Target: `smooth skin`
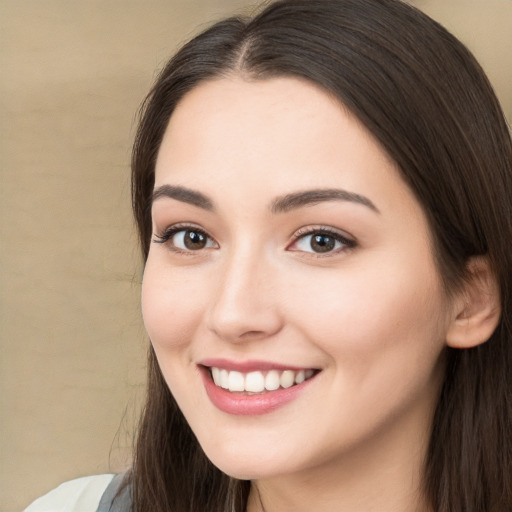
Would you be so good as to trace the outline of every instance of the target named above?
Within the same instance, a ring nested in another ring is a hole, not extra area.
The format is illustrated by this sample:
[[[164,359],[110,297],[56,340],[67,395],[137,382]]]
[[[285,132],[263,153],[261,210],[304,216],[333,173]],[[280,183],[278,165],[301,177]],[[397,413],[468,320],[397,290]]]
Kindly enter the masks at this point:
[[[443,350],[450,338],[461,347],[483,343],[495,327],[499,313],[495,283],[484,260],[472,262],[479,277],[469,293],[446,294],[435,262],[426,215],[382,147],[344,107],[316,86],[290,77],[256,81],[235,76],[204,83],[189,92],[174,111],[159,151],[152,213],[154,234],[144,276],[142,301],[144,321],[166,381],[209,459],[229,475],[254,481],[247,511],[406,512],[428,510],[421,495],[422,466],[443,373]],[[216,408],[208,397],[197,365],[211,357],[238,362],[259,361],[321,370],[295,399],[270,413],[251,416],[230,415]],[[314,202],[305,191],[322,191]]]

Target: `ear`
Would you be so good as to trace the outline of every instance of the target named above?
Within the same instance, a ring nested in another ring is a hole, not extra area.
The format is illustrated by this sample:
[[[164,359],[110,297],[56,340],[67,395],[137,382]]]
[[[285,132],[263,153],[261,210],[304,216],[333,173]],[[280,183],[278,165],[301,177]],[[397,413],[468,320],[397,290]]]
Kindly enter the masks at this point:
[[[479,256],[470,259],[467,268],[467,278],[460,293],[456,296],[454,304],[454,318],[446,336],[447,345],[453,348],[463,349],[475,347],[487,341],[491,336],[498,325],[501,314],[501,301],[498,283],[486,257]]]

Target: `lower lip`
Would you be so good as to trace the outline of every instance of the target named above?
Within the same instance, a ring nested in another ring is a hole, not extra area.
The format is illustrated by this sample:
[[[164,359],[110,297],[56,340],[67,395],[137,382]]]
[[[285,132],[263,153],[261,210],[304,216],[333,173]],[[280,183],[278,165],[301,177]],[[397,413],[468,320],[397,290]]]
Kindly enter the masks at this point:
[[[206,392],[213,405],[223,412],[234,415],[245,416],[250,416],[266,414],[274,411],[279,408],[296,399],[313,380],[315,376],[301,383],[286,389],[280,389],[273,391],[269,391],[259,394],[254,394],[234,393],[215,385],[207,368],[201,367],[201,373]]]

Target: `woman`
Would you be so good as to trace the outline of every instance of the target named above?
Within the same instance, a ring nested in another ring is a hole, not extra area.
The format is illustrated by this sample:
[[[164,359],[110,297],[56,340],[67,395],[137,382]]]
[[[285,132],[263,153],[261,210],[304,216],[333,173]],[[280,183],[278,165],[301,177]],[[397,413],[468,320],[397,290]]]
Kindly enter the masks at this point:
[[[132,471],[103,491],[100,509],[147,511],[233,511],[264,512],[296,510],[503,512],[512,508],[512,409],[510,324],[512,147],[506,122],[484,74],[469,52],[440,26],[410,6],[395,0],[291,0],[274,2],[252,20],[230,19],[219,23],[187,44],[166,66],[146,100],[133,153],[133,207],[146,263],[142,294],[143,317],[151,340],[148,398],[140,427]]]

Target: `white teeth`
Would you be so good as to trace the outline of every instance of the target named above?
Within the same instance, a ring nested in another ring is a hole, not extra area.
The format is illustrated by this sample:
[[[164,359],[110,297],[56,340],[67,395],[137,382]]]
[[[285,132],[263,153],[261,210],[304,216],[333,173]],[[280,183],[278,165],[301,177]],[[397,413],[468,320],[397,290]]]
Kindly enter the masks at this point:
[[[301,370],[296,374],[295,379],[295,383],[298,384],[304,382],[305,378],[305,371],[303,370]]]
[[[267,374],[265,378],[265,389],[269,391],[276,390],[280,387],[280,379],[279,372],[275,370],[270,370]]]
[[[295,378],[295,374],[293,371],[289,370],[285,370],[282,374],[280,378],[280,383],[282,388],[287,388],[291,387],[294,383]]]
[[[244,375],[242,373],[235,371],[229,371],[228,386],[229,391],[244,391],[245,389]]]
[[[221,368],[211,367],[211,374],[215,385],[233,392],[237,392],[260,393],[265,391],[273,391],[282,388],[286,389],[296,384],[300,384],[314,375],[314,370],[297,370],[299,371],[287,370],[281,371],[275,370],[271,370],[267,372],[253,371],[246,374],[238,371],[229,371]]]
[[[247,373],[245,381],[245,391],[259,393],[257,392],[262,392],[265,388],[265,379],[262,373],[258,371]]]
[[[214,368],[211,369],[212,375],[212,379],[213,377],[214,383],[218,386],[220,386],[220,372],[219,368],[212,367]]]
[[[220,386],[225,389],[229,389],[229,374],[227,370],[223,369],[221,369],[219,374]]]

